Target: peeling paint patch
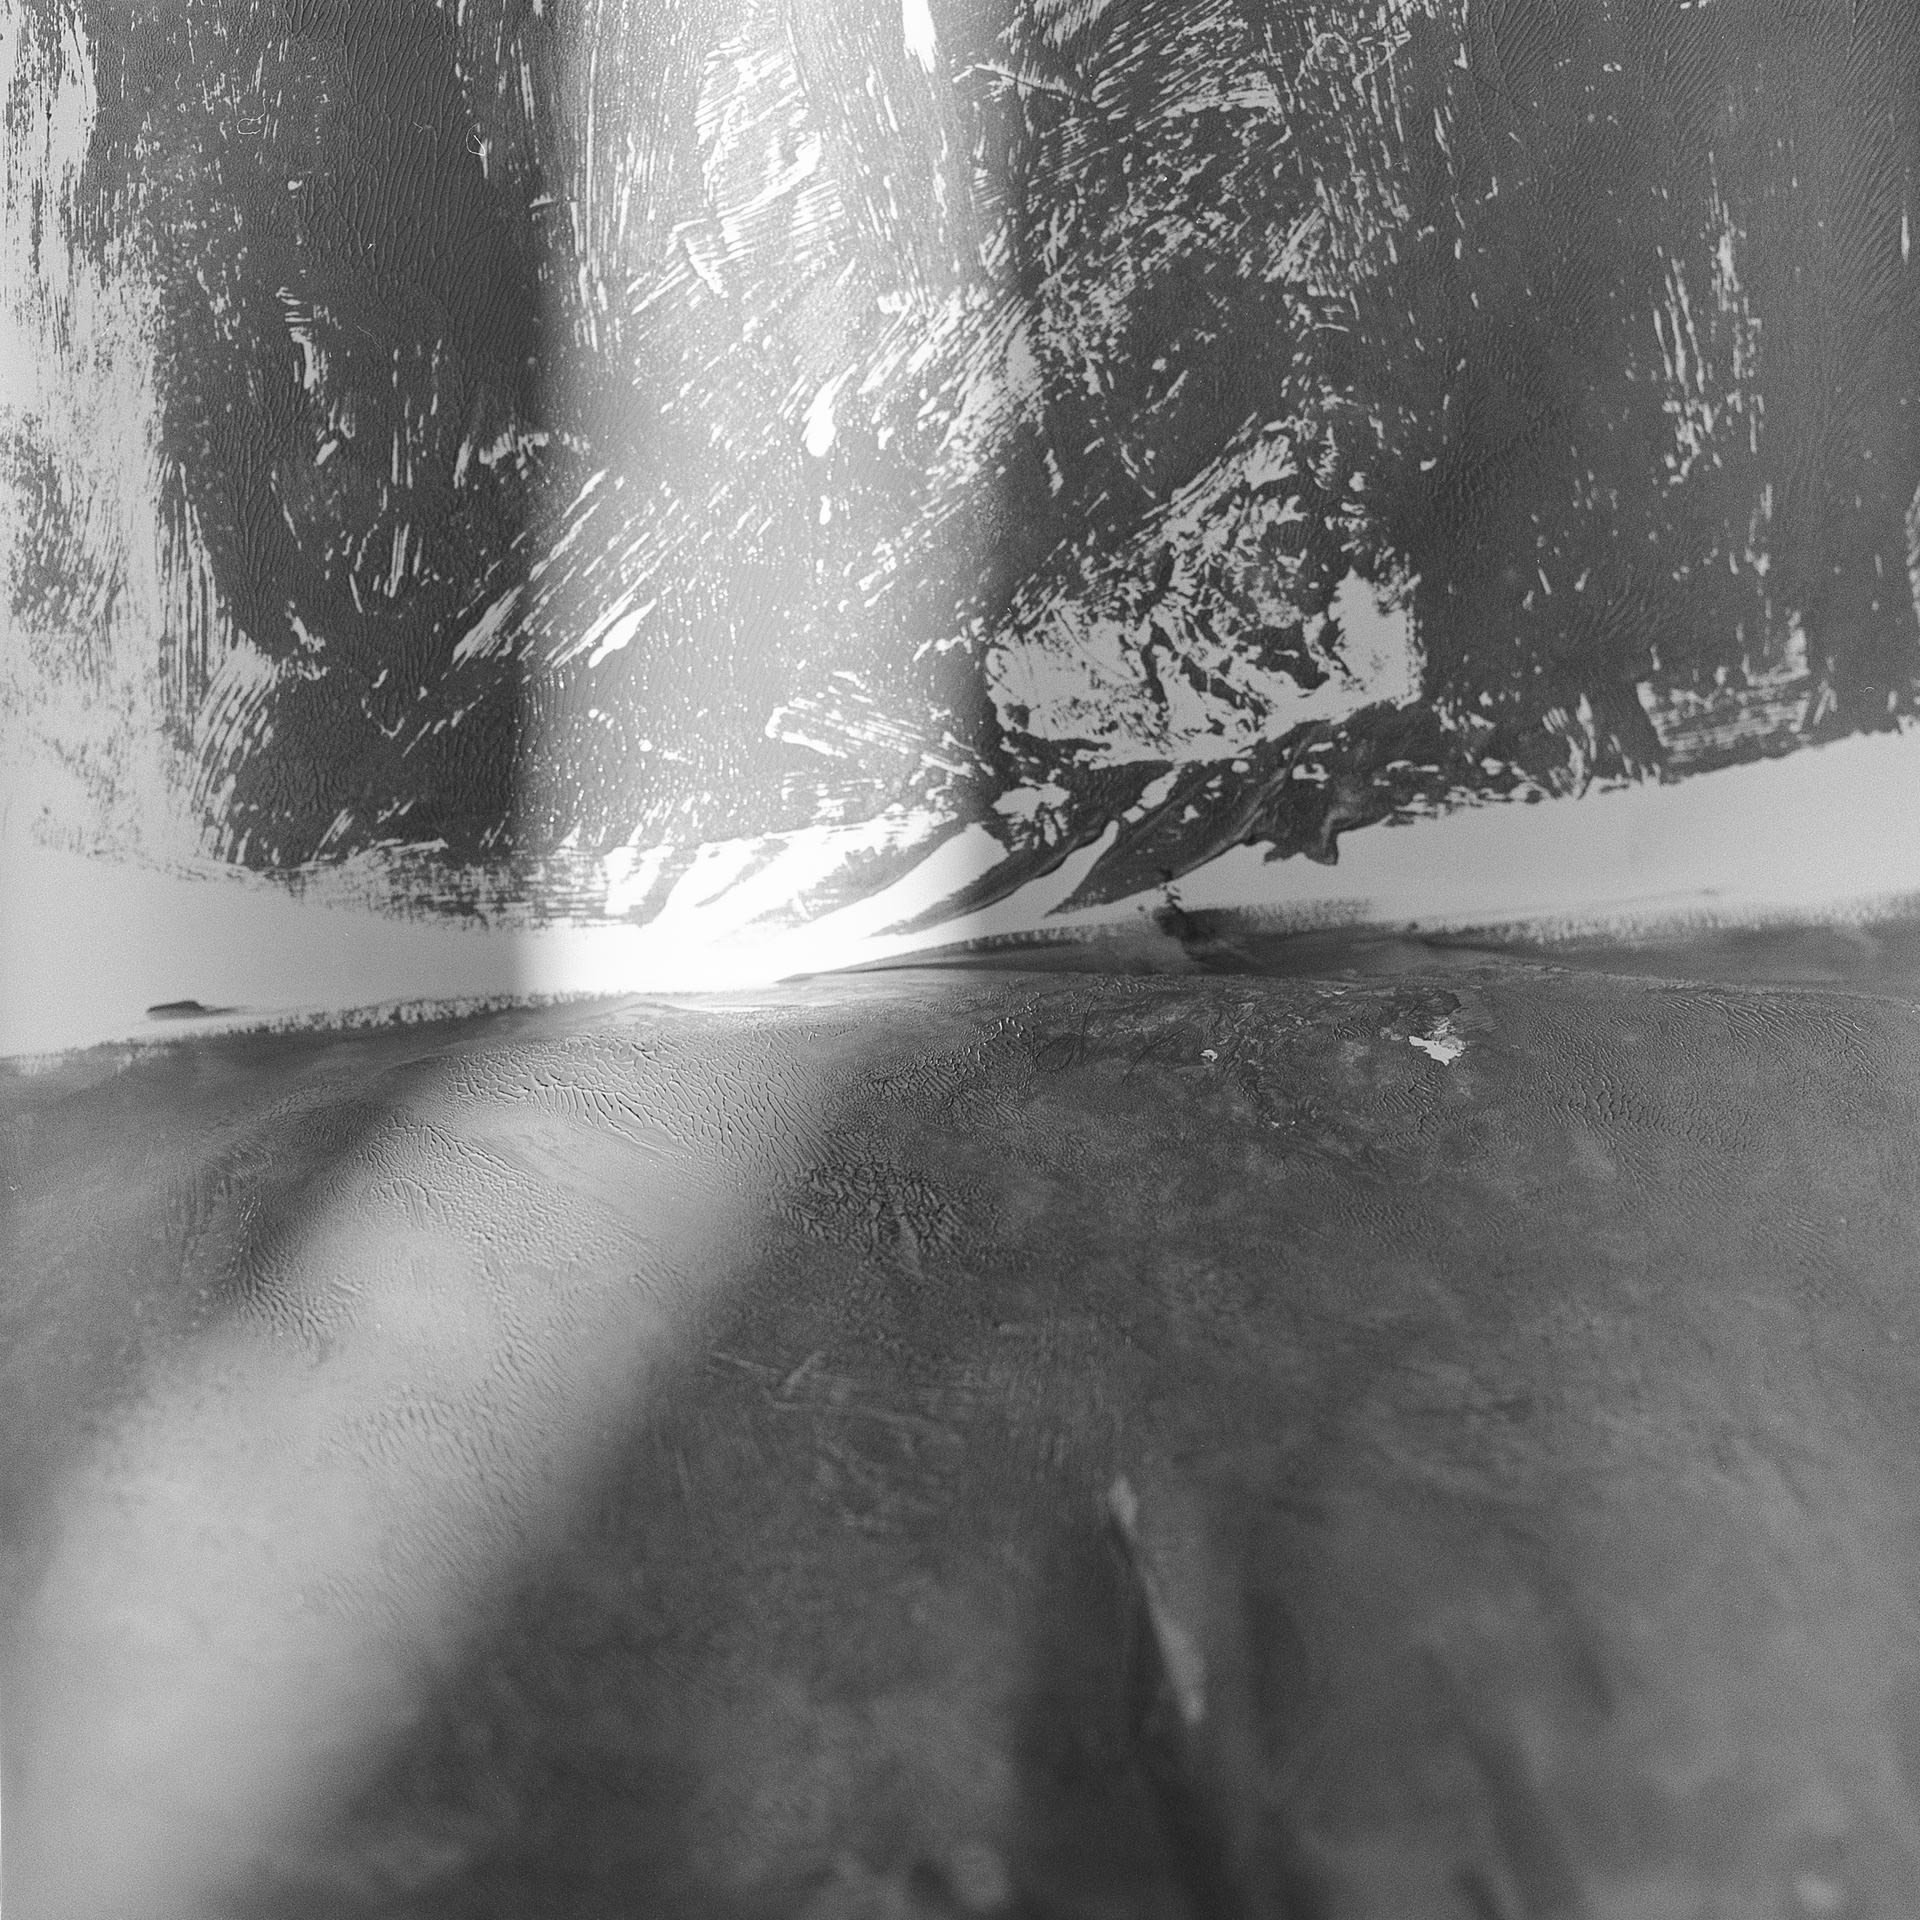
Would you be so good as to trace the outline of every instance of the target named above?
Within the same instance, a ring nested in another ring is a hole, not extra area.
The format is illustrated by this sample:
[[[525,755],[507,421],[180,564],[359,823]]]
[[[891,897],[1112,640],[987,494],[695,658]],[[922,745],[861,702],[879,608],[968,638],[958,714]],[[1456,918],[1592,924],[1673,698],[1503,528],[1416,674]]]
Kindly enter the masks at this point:
[[[1443,1066],[1451,1066],[1466,1052],[1466,1041],[1453,1031],[1451,1020],[1443,1017],[1430,1034],[1410,1036],[1409,1043]]]

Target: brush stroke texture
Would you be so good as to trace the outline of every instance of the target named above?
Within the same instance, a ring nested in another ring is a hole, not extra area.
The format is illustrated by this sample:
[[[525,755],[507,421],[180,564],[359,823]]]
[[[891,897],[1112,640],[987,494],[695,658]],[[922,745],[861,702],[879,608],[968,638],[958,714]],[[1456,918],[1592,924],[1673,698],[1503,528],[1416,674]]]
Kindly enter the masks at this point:
[[[135,318],[81,320],[83,349],[118,328],[151,342],[151,502],[113,500],[93,427],[45,408],[10,410],[13,621],[57,652],[155,655],[133,713],[190,764],[190,818],[216,856],[279,870],[412,854],[401,886],[602,912],[636,859],[686,864],[700,845],[887,821],[888,876],[969,822],[1008,850],[976,904],[1116,832],[1071,904],[1153,888],[1241,841],[1330,861],[1345,830],[1456,804],[1683,774],[1907,721],[1914,699],[1920,540],[1911,186],[1920,144],[1920,27],[1896,5],[1638,0],[946,4],[467,0],[381,11],[332,0],[188,0],[160,11],[95,0],[17,0],[11,119],[55,127],[60,88],[87,90],[85,164],[22,143],[7,186],[35,270],[16,302],[69,396],[87,377],[57,290],[84,265]],[[150,516],[140,642],[114,634],[112,506]],[[782,909],[807,911],[877,878],[858,862]],[[70,667],[31,671],[17,713]]]

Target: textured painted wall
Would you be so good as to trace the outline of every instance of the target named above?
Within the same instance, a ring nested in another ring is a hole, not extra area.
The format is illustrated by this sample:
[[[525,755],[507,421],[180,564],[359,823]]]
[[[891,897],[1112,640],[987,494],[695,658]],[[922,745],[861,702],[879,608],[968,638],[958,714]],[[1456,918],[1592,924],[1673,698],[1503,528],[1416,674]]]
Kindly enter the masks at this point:
[[[1204,0],[1190,5],[1053,0],[576,0],[9,0],[0,499],[11,827],[81,851],[302,873],[335,896],[646,919],[697,864],[709,891],[752,881],[789,917],[884,886],[969,829],[978,848],[943,907],[979,906],[1098,845],[1068,905],[1156,890],[1238,843],[1331,862],[1343,832],[1474,802],[1681,776],[1906,722],[1916,695],[1920,341],[1910,206],[1920,121],[1920,18],[1875,0]]]

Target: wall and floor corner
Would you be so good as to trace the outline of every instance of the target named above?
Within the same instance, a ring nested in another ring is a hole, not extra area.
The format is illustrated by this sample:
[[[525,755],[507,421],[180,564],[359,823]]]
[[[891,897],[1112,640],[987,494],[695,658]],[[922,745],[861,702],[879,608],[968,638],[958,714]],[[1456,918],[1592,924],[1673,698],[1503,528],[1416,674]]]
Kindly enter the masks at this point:
[[[987,933],[1132,917],[1167,898],[1359,919],[1497,920],[1524,913],[1822,910],[1920,891],[1907,843],[1917,624],[1913,32],[1894,8],[1679,4],[1017,7],[266,4],[11,0],[6,17],[5,390],[7,1002],[16,1048],[124,1033],[153,1001],[264,1007],[744,981]]]
[[[0,0],[0,1836],[16,1916],[1141,1916],[1507,1920],[1920,1912],[1920,1380],[1910,1274],[1920,1102],[1920,260],[1920,14],[1867,0]]]

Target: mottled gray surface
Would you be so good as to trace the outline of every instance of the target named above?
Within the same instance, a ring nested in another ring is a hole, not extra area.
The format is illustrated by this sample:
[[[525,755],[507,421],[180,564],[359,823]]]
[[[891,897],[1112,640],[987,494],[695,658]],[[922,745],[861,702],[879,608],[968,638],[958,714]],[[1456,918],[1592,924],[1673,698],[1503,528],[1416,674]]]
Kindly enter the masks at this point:
[[[1139,1915],[1649,1920],[1920,1911],[1919,1365],[1920,1013],[1872,994],[1633,981],[1492,961],[1361,979],[906,974],[788,988],[751,1004],[625,1007],[331,1038],[244,1038],[84,1060],[0,1083],[11,1249],[0,1307],[7,1893],[12,1920],[120,1916]]]

